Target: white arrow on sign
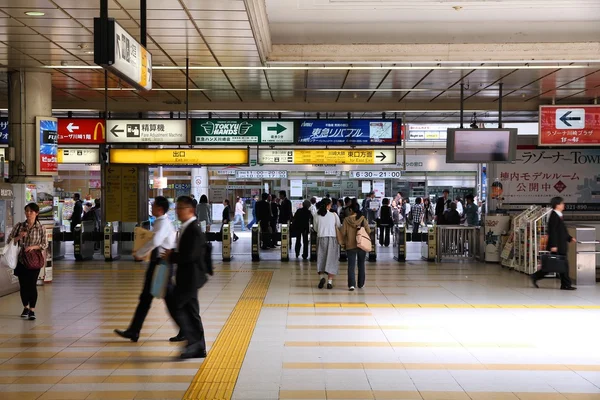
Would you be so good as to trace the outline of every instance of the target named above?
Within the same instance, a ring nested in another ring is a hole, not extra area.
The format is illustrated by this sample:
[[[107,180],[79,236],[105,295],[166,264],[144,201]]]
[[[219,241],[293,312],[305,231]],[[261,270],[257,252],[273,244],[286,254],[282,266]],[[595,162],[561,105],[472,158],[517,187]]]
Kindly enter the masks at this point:
[[[70,122],[67,126],[67,130],[71,133],[73,133],[74,130],[78,130],[79,128],[79,126],[75,125],[74,126],[72,122]]]

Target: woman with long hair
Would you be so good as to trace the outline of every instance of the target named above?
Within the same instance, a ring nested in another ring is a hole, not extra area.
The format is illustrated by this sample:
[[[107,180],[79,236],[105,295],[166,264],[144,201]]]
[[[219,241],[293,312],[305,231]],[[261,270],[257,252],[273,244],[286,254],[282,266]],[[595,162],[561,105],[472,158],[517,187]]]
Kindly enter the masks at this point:
[[[357,231],[362,227],[370,235],[370,228],[368,222],[365,217],[361,215],[359,207],[357,203],[353,203],[348,209],[348,215],[344,220],[342,228],[342,235],[344,239],[348,260],[348,287],[350,291],[354,291],[356,286],[355,270],[358,262],[358,288],[361,289],[365,286],[365,274],[366,270],[365,263],[367,252],[359,248],[357,244]]]
[[[14,275],[18,277],[20,288],[20,294],[23,306],[21,317],[30,320],[36,320],[35,309],[38,297],[37,288],[37,282],[40,270],[45,265],[45,254],[48,244],[45,229],[39,221],[38,217],[39,213],[39,206],[35,203],[29,203],[24,207],[26,220],[16,225],[12,230],[8,238],[7,242],[14,241],[14,244],[21,247],[17,265],[14,271]],[[39,261],[41,256],[41,263],[32,262],[37,259]]]
[[[435,216],[435,212],[432,204],[431,203],[430,198],[427,196],[423,198],[423,202],[422,207],[423,205],[424,216],[423,221],[427,224],[431,224],[433,221]]]
[[[201,225],[204,223],[206,232],[210,232],[210,227],[212,224],[210,205],[208,202],[208,199],[206,195],[202,195],[198,204],[196,208],[196,213],[198,221]]]
[[[320,206],[314,221],[314,228],[317,233],[318,240],[317,249],[317,260],[318,274],[323,277],[319,280],[318,288],[322,289],[327,282],[327,289],[333,289],[333,278],[338,274],[339,266],[339,245],[337,241],[337,231],[341,226],[337,213],[329,212],[333,202],[328,198],[324,198],[321,202]],[[323,275],[327,275],[327,279]]]

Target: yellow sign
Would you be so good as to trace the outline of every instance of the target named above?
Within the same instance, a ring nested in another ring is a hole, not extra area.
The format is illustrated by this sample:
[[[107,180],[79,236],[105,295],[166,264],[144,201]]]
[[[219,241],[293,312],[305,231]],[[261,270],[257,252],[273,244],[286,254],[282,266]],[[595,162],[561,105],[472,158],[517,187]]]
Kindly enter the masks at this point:
[[[112,165],[107,167],[106,172],[106,217],[109,222],[117,221],[124,222],[138,222],[138,206],[137,202],[138,196],[138,171],[137,167],[129,166],[116,166]]]
[[[248,149],[214,149],[209,149],[110,149],[110,164],[166,165],[248,165],[249,161]]]
[[[346,164],[351,165],[396,164],[396,150],[392,148],[390,149],[366,149],[359,148],[355,149],[314,149],[284,150],[260,149],[258,152],[258,164],[300,164],[335,165]]]

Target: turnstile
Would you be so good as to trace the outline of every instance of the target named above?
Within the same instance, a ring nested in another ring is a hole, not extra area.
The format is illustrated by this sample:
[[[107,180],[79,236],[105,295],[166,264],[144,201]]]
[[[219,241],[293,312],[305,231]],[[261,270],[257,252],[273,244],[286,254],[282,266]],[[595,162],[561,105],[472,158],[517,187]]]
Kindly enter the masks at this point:
[[[394,225],[394,241],[397,248],[397,254],[393,257],[397,261],[402,262],[406,261],[407,247],[406,245],[407,241],[406,227],[402,224]]]
[[[104,228],[104,232],[103,253],[105,261],[114,261],[119,259],[121,255],[120,254],[121,242],[118,235],[119,229],[119,221],[113,222],[108,222]]]
[[[377,247],[376,243],[377,233],[377,227],[375,224],[371,224],[370,227],[371,232],[370,233],[370,237],[372,246],[371,247],[371,251],[369,252],[368,259],[369,261],[374,262],[377,260]]]
[[[53,260],[59,260],[64,258],[66,252],[65,245],[65,241],[61,240],[63,232],[63,228],[60,226],[53,226],[52,257]]]
[[[233,257],[231,253],[232,247],[232,237],[229,224],[224,224],[222,227],[222,257],[223,261],[231,261]]]
[[[76,225],[74,232],[74,256],[77,261],[90,260],[92,259],[95,251],[95,241],[97,235],[94,235],[95,221],[84,221],[80,224]]]
[[[289,225],[287,224],[281,224],[280,232],[281,244],[281,261],[289,261],[290,240],[289,233]]]
[[[260,224],[253,224],[251,231],[251,247],[252,261],[260,261],[261,239],[261,233]]]
[[[436,227],[432,225],[428,225],[427,228],[426,240],[422,242],[421,247],[421,258],[431,262],[435,261],[436,256],[437,252],[437,244],[436,231],[437,233]]]

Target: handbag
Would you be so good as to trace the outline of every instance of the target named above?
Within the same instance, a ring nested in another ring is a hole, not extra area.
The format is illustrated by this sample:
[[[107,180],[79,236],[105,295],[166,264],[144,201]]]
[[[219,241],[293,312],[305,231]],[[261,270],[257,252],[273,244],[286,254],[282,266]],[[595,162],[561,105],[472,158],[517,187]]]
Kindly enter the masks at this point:
[[[23,250],[22,255],[22,260],[24,265],[27,269],[34,270],[38,270],[42,268],[45,264],[45,260],[43,254],[41,250],[32,250],[28,252]]]
[[[361,226],[357,231],[356,241],[357,243],[357,247],[362,250],[366,252],[370,252],[372,249],[372,244],[371,239],[369,235],[364,228],[364,227]]]
[[[151,295],[156,298],[164,298],[166,294],[170,275],[170,269],[168,264],[164,260],[160,260],[155,267],[152,278],[150,290]]]
[[[541,263],[542,267],[541,269],[545,272],[551,272],[564,274],[568,274],[568,264],[565,256],[556,254],[545,254],[541,256]]]
[[[19,245],[14,244],[13,240],[6,244],[3,250],[3,253],[0,258],[0,266],[12,269],[15,269],[18,263],[18,257],[21,249]]]

